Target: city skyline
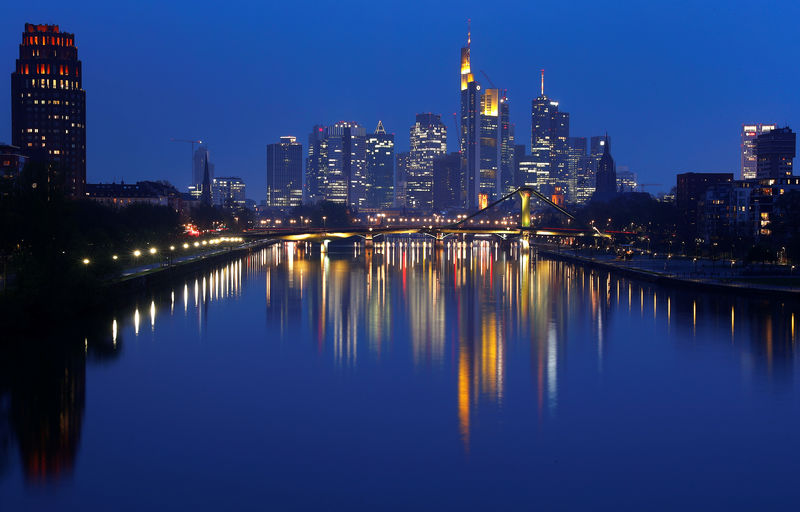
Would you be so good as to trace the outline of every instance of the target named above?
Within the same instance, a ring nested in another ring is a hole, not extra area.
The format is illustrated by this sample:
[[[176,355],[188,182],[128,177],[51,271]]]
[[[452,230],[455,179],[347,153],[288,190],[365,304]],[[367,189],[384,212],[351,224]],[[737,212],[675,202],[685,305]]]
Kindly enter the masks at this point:
[[[575,26],[588,30],[555,48],[552,43],[520,44],[526,36],[520,20],[509,20],[502,28],[466,3],[461,9],[436,8],[440,34],[415,37],[415,26],[403,22],[409,15],[388,10],[368,16],[346,8],[345,12],[359,21],[352,33],[340,37],[343,44],[367,43],[370,34],[380,33],[396,55],[372,66],[376,50],[355,56],[322,88],[298,83],[307,65],[327,70],[332,64],[319,55],[301,65],[288,62],[305,60],[310,46],[294,35],[284,45],[276,42],[290,31],[312,31],[315,39],[329,37],[332,29],[321,26],[323,16],[313,13],[305,25],[290,22],[287,28],[268,23],[269,32],[256,46],[277,59],[268,77],[245,69],[242,82],[259,83],[259,94],[242,96],[240,86],[225,77],[225,53],[232,46],[251,42],[243,36],[226,41],[230,31],[249,23],[243,15],[232,21],[224,16],[213,29],[198,31],[197,50],[183,59],[160,57],[158,47],[196,36],[170,23],[183,15],[176,6],[167,8],[159,21],[148,21],[147,9],[124,16],[109,14],[108,24],[84,22],[80,6],[73,12],[56,5],[24,9],[12,8],[1,23],[0,53],[11,73],[23,23],[55,23],[74,35],[84,66],[84,88],[87,92],[87,181],[92,182],[166,178],[183,190],[189,183],[185,150],[169,138],[199,138],[210,143],[219,175],[241,176],[252,191],[265,190],[264,147],[285,134],[304,142],[310,126],[351,119],[371,128],[381,119],[387,132],[398,134],[396,150],[403,153],[409,146],[404,134],[418,112],[437,112],[453,134],[452,113],[458,110],[456,53],[463,44],[467,16],[472,16],[472,57],[477,73],[484,71],[507,90],[519,142],[524,140],[529,114],[524,106],[539,94],[539,68],[547,69],[547,90],[571,115],[570,136],[588,137],[608,132],[615,141],[615,160],[638,174],[642,182],[661,183],[667,191],[676,173],[689,171],[738,172],[741,124],[764,119],[789,126],[800,106],[792,101],[792,78],[765,84],[741,76],[742,68],[724,55],[701,68],[702,59],[689,59],[679,69],[677,59],[690,51],[707,51],[736,37],[748,21],[734,11],[715,13],[718,29],[714,35],[689,33],[688,42],[669,38],[661,28],[648,35],[643,27],[626,26],[626,37],[642,36],[642,49],[618,51],[625,37],[603,33],[603,24],[645,19],[643,8],[596,8],[587,3],[573,9]],[[692,32],[712,10],[696,7],[697,19],[682,19],[677,8],[669,8],[661,15],[678,19],[678,26]],[[789,53],[791,46],[751,62],[749,70],[766,72]],[[600,36],[600,50],[579,50],[578,42]],[[153,34],[146,38],[130,39],[126,23]],[[567,16],[571,11],[550,6],[538,15]],[[0,126],[0,141],[11,143],[10,122]],[[146,64],[149,71],[133,78],[126,68]],[[755,23],[748,33],[756,37],[769,23]],[[680,142],[683,152],[665,152],[663,146]],[[783,14],[776,10],[754,14],[768,19]],[[10,119],[10,105],[0,106],[0,116]],[[457,150],[458,141],[451,136],[447,151]],[[126,158],[119,158],[120,144],[126,144]],[[288,46],[299,55],[281,55]],[[644,50],[651,50],[652,58],[642,61]],[[207,74],[208,80],[186,80]],[[594,80],[577,80],[582,76],[596,76]],[[334,26],[344,14],[333,15]],[[167,119],[152,123],[159,114]],[[537,26],[546,33],[554,28]],[[778,42],[783,35],[770,33]],[[390,69],[397,79],[389,80]]]

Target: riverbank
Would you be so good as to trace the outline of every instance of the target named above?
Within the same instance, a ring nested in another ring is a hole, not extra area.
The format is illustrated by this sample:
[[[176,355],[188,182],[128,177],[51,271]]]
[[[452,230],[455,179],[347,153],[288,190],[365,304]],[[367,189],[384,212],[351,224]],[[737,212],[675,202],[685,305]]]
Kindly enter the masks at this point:
[[[708,291],[754,295],[765,297],[779,297],[794,300],[800,300],[800,286],[772,286],[755,282],[733,282],[731,277],[724,278],[716,277],[690,277],[667,272],[658,271],[652,268],[644,269],[635,267],[628,262],[616,260],[604,260],[586,257],[567,252],[562,252],[544,248],[536,248],[538,254],[554,260],[566,261],[580,264],[587,267],[609,271],[635,279],[655,283],[662,285]],[[768,281],[766,277],[752,279],[763,282]],[[669,265],[665,261],[665,268]]]
[[[231,259],[271,245],[280,241],[266,238],[237,246],[198,254],[191,258],[170,264],[151,268],[135,273],[123,275],[106,284],[106,288],[114,294],[126,294],[140,292],[152,286],[161,284],[193,274],[201,270],[207,265],[220,263]]]

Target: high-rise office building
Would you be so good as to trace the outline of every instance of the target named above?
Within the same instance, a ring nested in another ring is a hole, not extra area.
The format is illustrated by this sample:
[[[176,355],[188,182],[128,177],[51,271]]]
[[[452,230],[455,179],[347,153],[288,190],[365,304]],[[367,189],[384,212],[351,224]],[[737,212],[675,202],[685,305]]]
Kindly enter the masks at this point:
[[[306,172],[306,202],[325,200],[345,204],[352,209],[358,209],[366,205],[365,189],[366,167],[366,131],[357,122],[341,121],[327,127],[315,126],[310,134]]]
[[[296,141],[296,136],[282,136],[279,142],[267,145],[267,175],[266,206],[280,208],[289,208],[301,205],[303,194],[303,169],[302,144]]]
[[[220,177],[212,179],[213,201],[214,205],[229,208],[240,208],[246,206],[246,199],[245,195],[246,187],[242,179],[238,177]]]
[[[356,210],[365,205],[364,184],[366,168],[366,129],[355,122],[340,121],[326,129],[327,149],[327,156],[326,181],[327,189],[326,198],[331,201],[343,203]]]
[[[617,189],[621,192],[636,192],[639,186],[637,174],[633,172],[626,166],[619,166],[617,169]]]
[[[461,161],[461,155],[457,152],[453,152],[445,155],[437,156],[433,162],[433,206],[434,210],[439,211],[463,208],[465,197],[464,189],[462,184]]]
[[[84,195],[86,179],[86,131],[85,92],[82,86],[82,67],[72,33],[61,32],[58,25],[39,25],[26,23],[15,69],[11,76],[12,145],[19,147],[32,160],[49,164],[54,171],[62,175],[65,192],[74,198]]]
[[[528,156],[526,152],[526,148],[525,144],[513,144],[513,151],[514,155],[513,157],[514,169],[514,173],[513,184],[514,188],[518,188],[522,186],[524,182],[522,173],[520,169],[520,163]]]
[[[367,207],[373,209],[382,209],[392,207],[394,200],[394,173],[395,147],[394,134],[386,132],[380,120],[375,131],[366,138],[366,187]]]
[[[499,198],[501,190],[500,159],[500,92],[497,88],[487,89],[481,98],[480,133],[480,146],[479,150],[480,164],[479,205],[487,204]]]
[[[515,126],[510,120],[510,103],[504,90],[500,100],[500,170],[501,194],[506,194],[515,190],[515,166],[514,162],[515,152]]]
[[[406,208],[408,171],[410,160],[410,152],[401,152],[396,154],[396,159],[394,183],[394,208]]]
[[[327,143],[325,137],[325,127],[320,125],[315,125],[309,135],[308,140],[305,177],[303,194],[304,202],[311,203],[324,199],[325,184],[324,181],[324,170],[327,165]]]
[[[447,130],[439,114],[423,113],[417,114],[415,123],[410,130],[410,155],[407,173],[406,206],[414,210],[429,211],[433,208],[433,161],[438,156],[446,154],[447,150]]]
[[[757,162],[756,178],[760,179],[775,178],[782,178],[793,175],[793,159],[796,155],[796,134],[788,127],[777,128],[761,134],[756,138],[755,151]]]
[[[755,152],[756,138],[762,134],[777,128],[777,125],[773,123],[752,123],[752,124],[742,124],[741,141],[741,158],[740,179],[755,179],[757,172],[757,161]]]
[[[514,139],[513,126],[510,122],[510,111],[508,99],[505,94],[498,89],[487,89],[481,98],[480,133],[480,168],[479,203],[490,202],[500,198],[503,194],[513,191],[514,175]]]
[[[610,143],[607,137],[603,145],[603,153],[598,164],[596,176],[596,180],[594,198],[603,201],[611,199],[617,194],[617,178],[615,164],[613,159],[610,154]]]
[[[587,154],[587,139],[584,137],[568,137],[568,144],[567,189],[567,200],[572,203],[581,203],[580,198],[586,193],[580,190],[586,188],[588,170],[586,167],[588,163]],[[592,184],[592,193],[593,191],[593,182]]]
[[[474,78],[471,68],[471,32],[468,30],[467,45],[461,48],[460,85],[460,148],[462,161],[461,166],[464,177],[463,182],[466,191],[467,209],[472,210],[478,209],[481,177],[480,143],[481,131],[481,86]]]
[[[544,93],[544,73],[542,69],[541,82],[541,95],[532,101],[531,108],[531,154],[535,160],[548,165],[551,176],[566,183],[568,175],[569,151],[569,113],[559,111],[559,102],[548,98]]]

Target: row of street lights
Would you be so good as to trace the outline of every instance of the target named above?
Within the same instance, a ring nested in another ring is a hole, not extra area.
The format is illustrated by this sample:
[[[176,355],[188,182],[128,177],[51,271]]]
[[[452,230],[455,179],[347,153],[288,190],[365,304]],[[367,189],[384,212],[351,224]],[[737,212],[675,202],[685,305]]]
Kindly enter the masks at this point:
[[[217,245],[226,242],[243,242],[243,237],[222,237],[217,239],[198,241],[191,243],[183,243],[183,249],[187,250],[193,247],[197,248],[210,245]],[[137,259],[142,256],[143,252],[139,249],[136,249],[131,253],[133,257]],[[158,249],[154,247],[150,247],[147,251],[149,254],[154,256],[158,253]],[[83,258],[81,262],[85,265],[89,265],[92,261],[88,258]],[[174,252],[176,249],[176,245],[169,245],[169,251]],[[112,260],[117,261],[120,257],[116,254],[112,255]]]

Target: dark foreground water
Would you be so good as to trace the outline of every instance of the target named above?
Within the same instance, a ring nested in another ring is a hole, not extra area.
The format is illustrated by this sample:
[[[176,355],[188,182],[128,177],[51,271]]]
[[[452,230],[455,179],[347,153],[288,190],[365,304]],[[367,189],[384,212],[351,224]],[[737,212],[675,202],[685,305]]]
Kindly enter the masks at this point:
[[[294,245],[275,246],[166,289],[103,318],[74,318],[75,326],[57,326],[58,349],[16,351],[2,361],[0,380],[0,510],[712,510],[796,510],[800,503],[800,389],[795,378],[800,309],[796,304],[677,291],[480,244],[436,255],[431,247],[395,245],[366,253],[350,248],[324,257]]]

